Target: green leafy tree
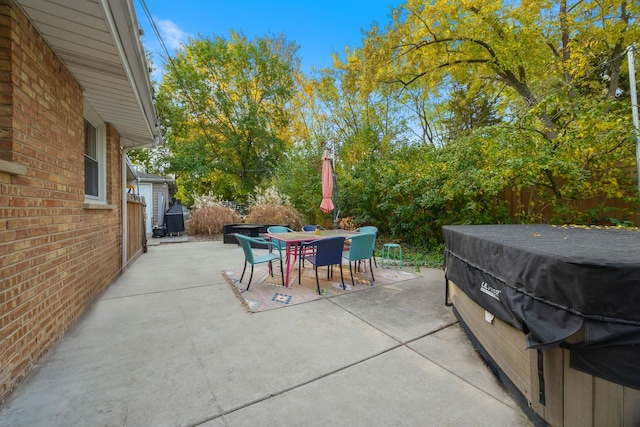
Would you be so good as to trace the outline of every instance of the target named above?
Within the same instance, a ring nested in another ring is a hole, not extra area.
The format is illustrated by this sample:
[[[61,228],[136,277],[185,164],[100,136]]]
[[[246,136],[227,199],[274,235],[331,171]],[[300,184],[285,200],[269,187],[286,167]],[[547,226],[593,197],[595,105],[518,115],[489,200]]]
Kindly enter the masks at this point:
[[[509,168],[492,174],[478,163],[475,185],[468,181],[474,174],[464,174],[466,187],[448,186],[445,179],[441,193],[449,196],[442,202],[451,205],[460,197],[475,203],[479,195],[470,194],[469,189],[494,188],[498,185],[534,186],[536,198],[528,215],[532,219],[544,206],[551,205],[557,218],[562,221],[585,220],[585,212],[578,211],[579,202],[603,193],[608,199],[637,200],[637,191],[628,171],[634,162],[629,102],[616,96],[625,89],[626,71],[621,60],[626,46],[639,40],[639,4],[623,0],[589,1],[580,2],[531,0],[519,3],[462,0],[457,2],[409,0],[394,12],[392,25],[382,31],[375,27],[369,32],[362,48],[352,50],[342,67],[347,71],[346,81],[368,94],[386,85],[408,91],[420,86],[446,108],[441,120],[466,134],[444,153],[455,156],[461,148],[469,160],[474,158],[464,147],[493,147],[497,150],[484,150],[481,160],[491,166]],[[492,117],[474,117],[466,113],[480,113],[478,99],[488,103],[482,108],[502,118],[501,126],[496,126]],[[508,163],[497,149],[507,145],[513,157]],[[448,170],[459,170],[455,166],[461,159],[451,157],[444,164]],[[476,97],[474,108],[461,109],[471,96]]]
[[[291,121],[290,102],[296,90],[296,75],[299,71],[299,59],[296,54],[298,47],[283,37],[265,37],[248,40],[244,35],[231,31],[230,38],[216,37],[190,40],[165,67],[165,75],[158,94],[158,105],[169,153],[165,160],[168,165],[166,172],[174,173],[179,185],[198,194],[214,193],[226,199],[242,201],[263,181],[270,178],[282,156],[291,146]]]
[[[373,190],[364,179],[364,175],[356,172],[377,159],[388,158],[397,145],[407,138],[410,132],[404,124],[403,112],[404,106],[397,101],[394,93],[381,91],[364,99],[344,85],[340,69],[327,69],[320,72],[317,76],[303,81],[296,101],[295,128],[294,137],[297,142],[294,148],[281,163],[277,179],[278,188],[290,196],[292,201],[309,222],[324,224],[332,218],[334,214],[325,214],[320,211],[321,192],[321,170],[323,150],[328,147],[335,154],[334,165],[336,171],[341,215],[357,217],[358,223],[370,223],[374,217],[371,213],[382,195],[377,189]],[[366,204],[358,202],[368,193],[377,198]],[[353,178],[357,175],[363,178]]]
[[[459,84],[454,84],[447,104],[448,116],[442,120],[447,130],[446,137],[446,141],[452,141],[459,137],[469,133],[475,129],[499,124],[502,121],[497,117],[496,110],[497,99],[492,96],[491,91],[486,91],[481,87],[478,91],[471,92],[467,86]]]

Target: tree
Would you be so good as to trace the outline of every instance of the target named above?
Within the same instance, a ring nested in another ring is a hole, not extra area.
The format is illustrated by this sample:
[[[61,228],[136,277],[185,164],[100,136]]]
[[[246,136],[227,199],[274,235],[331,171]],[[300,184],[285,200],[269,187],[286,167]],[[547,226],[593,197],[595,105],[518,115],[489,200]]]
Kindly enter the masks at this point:
[[[470,91],[468,86],[457,83],[452,86],[450,96],[447,105],[448,115],[443,120],[447,130],[446,140],[451,141],[459,137],[469,133],[478,128],[497,125],[501,122],[496,113],[496,106],[497,100],[491,95],[491,91],[485,91],[481,88],[476,91]]]
[[[165,66],[165,75],[158,94],[158,107],[169,151],[167,172],[174,173],[179,184],[199,194],[210,192],[232,200],[243,201],[261,181],[270,179],[283,153],[292,145],[289,126],[291,122],[290,102],[296,90],[296,75],[299,71],[299,59],[296,54],[298,47],[281,36],[256,38],[250,41],[242,34],[231,31],[229,39],[221,37],[191,39]]]
[[[335,166],[338,186],[342,195],[340,205],[344,207],[342,214],[353,216],[359,222],[371,222],[380,215],[374,212],[383,194],[376,186],[377,182],[367,181],[368,172],[358,173],[361,167],[366,169],[374,162],[388,159],[398,145],[408,138],[409,132],[404,124],[403,105],[398,102],[394,93],[381,91],[364,98],[346,86],[342,79],[342,71],[338,69],[325,69],[312,78],[304,80],[295,102],[298,107],[296,117],[295,147],[282,162],[277,179],[278,188],[290,196],[294,204],[311,222],[322,223],[331,215],[322,214],[319,208],[321,192],[320,182],[322,152],[328,146],[335,155]],[[317,198],[310,197],[314,193]],[[370,198],[365,200],[367,194]]]
[[[504,135],[518,135],[518,139],[508,142],[513,146],[514,160],[500,164],[518,166],[500,173],[505,182],[520,186],[536,186],[540,206],[551,202],[558,218],[565,221],[579,219],[582,213],[575,210],[576,202],[602,194],[609,198],[637,200],[637,192],[627,169],[635,163],[628,101],[616,98],[626,79],[622,58],[625,46],[639,40],[639,3],[622,0],[555,1],[529,0],[518,3],[502,3],[489,0],[448,2],[444,0],[409,0],[394,12],[392,24],[383,31],[373,27],[362,48],[353,50],[342,65],[352,85],[372,93],[384,84],[411,90],[420,87],[430,92],[432,99],[442,99],[445,104],[461,94],[455,88],[463,87],[470,94],[482,94],[502,121],[502,126],[490,131],[475,130],[471,136],[488,145],[499,146],[505,143]],[[487,152],[487,164],[498,164],[493,158],[501,153]],[[475,121],[473,127],[481,127],[482,121]],[[467,138],[472,146],[483,146]],[[462,106],[459,101],[449,106]]]

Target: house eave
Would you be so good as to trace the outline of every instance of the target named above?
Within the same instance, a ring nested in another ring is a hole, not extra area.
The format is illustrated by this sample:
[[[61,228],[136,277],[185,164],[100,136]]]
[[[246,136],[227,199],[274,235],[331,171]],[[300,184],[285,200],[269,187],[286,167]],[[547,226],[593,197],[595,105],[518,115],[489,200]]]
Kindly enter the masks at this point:
[[[84,96],[105,122],[112,123],[122,138],[121,146],[127,149],[155,146],[162,143],[162,138],[149,70],[141,40],[133,0],[80,0],[72,2],[65,0],[15,0],[48,44],[83,88]]]

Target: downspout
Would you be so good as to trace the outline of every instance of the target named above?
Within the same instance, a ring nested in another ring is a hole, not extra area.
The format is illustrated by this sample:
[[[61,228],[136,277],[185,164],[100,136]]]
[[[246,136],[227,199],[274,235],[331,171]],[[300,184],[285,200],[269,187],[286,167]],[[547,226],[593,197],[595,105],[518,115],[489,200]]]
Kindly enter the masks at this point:
[[[127,170],[126,154],[128,150],[125,148],[121,147],[120,153],[121,157],[121,165],[122,183],[121,187],[122,199],[122,209],[121,207],[122,215],[122,272],[127,264],[127,258],[128,254],[127,252],[128,232],[127,228],[128,220],[127,197],[126,185],[127,179]]]
[[[154,143],[148,145],[158,145],[160,137],[155,134],[152,122],[148,121],[148,116],[138,84],[139,83],[129,61],[120,33],[110,5],[110,0],[99,0],[102,6],[109,29],[114,41],[119,57],[122,58],[123,68],[131,85],[138,104],[141,110],[147,118],[145,122],[148,128],[150,135],[154,136]],[[128,236],[127,229],[127,207],[126,176],[126,154],[131,148],[121,146],[122,168],[122,215],[123,221],[122,268],[124,269],[127,264],[127,240]],[[137,52],[144,58],[144,51]],[[125,10],[121,11],[128,16],[129,12]]]

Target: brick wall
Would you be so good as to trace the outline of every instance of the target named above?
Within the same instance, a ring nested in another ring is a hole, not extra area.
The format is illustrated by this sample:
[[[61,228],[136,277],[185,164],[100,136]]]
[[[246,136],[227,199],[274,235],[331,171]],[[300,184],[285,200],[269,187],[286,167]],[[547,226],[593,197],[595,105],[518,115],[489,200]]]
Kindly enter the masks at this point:
[[[11,73],[12,65],[10,60],[11,54],[11,28],[8,24],[10,19],[9,13],[9,9],[2,1],[0,4],[0,159],[9,161],[13,159],[11,158],[12,142],[12,128],[11,124],[12,116],[12,107],[11,98],[12,94]]]
[[[0,0],[0,159],[9,160],[26,166],[26,175],[11,175],[0,172],[0,400],[4,401],[12,389],[30,370],[39,359],[69,328],[96,298],[117,276],[122,269],[121,160],[118,134],[112,126],[107,125],[107,206],[99,209],[84,204],[84,171],[83,102],[82,89],[21,12],[11,1]]]

